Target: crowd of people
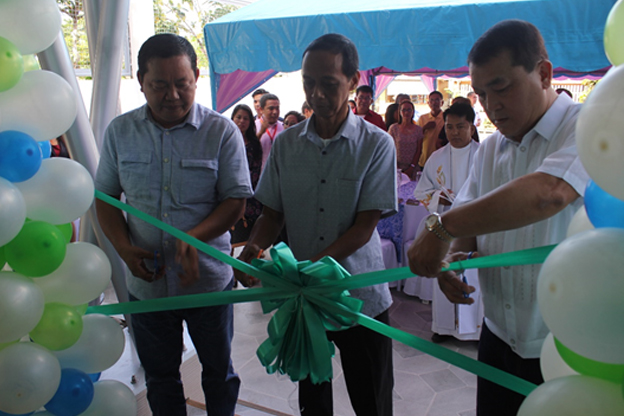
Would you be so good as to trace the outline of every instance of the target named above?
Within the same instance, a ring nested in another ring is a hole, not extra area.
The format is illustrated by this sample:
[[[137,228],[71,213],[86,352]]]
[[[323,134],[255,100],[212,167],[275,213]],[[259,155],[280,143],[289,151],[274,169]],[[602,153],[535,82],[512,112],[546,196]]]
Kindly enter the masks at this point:
[[[253,93],[255,115],[249,106],[237,105],[230,120],[196,102],[197,56],[188,40],[173,34],[157,34],[146,41],[138,52],[138,79],[147,104],[112,120],[106,132],[95,183],[98,190],[118,199],[124,194],[128,203],[229,255],[232,241],[246,243],[239,258],[247,263],[263,254],[285,229],[290,247],[296,259],[316,261],[329,255],[353,275],[384,269],[377,221],[398,212],[396,168],[410,175],[423,171],[415,195],[433,211],[407,255],[412,272],[437,279],[440,291],[452,304],[473,305],[477,287],[454,272],[440,272],[444,262],[557,243],[565,238],[567,225],[580,204],[588,177],[575,153],[574,124],[580,108],[565,94],[558,95],[551,86],[552,66],[539,31],[528,22],[510,20],[497,23],[476,41],[467,59],[475,95],[457,101],[443,112],[443,94],[434,90],[429,96],[430,112],[414,120],[414,107],[409,97],[401,94],[384,118],[370,109],[374,91],[359,84],[357,47],[344,35],[326,34],[311,42],[302,56],[302,78],[306,100],[300,112],[290,112],[281,120],[279,97],[261,89]],[[180,373],[185,322],[202,366],[202,382],[208,415],[233,415],[240,385],[230,357],[233,332],[233,305],[134,314],[132,319],[137,351],[146,374],[147,397],[154,416],[187,414]],[[249,287],[255,280],[140,220],[98,200],[96,206],[100,226],[127,267],[127,286],[132,301],[231,290],[236,280]],[[538,353],[548,331],[537,309],[536,282],[539,266],[484,269],[478,273],[485,316],[479,341],[479,360],[535,383],[542,383]],[[351,403],[357,415],[392,415],[393,371],[391,339],[356,324],[348,329],[325,333],[338,348]],[[515,415],[524,397],[479,377],[477,392],[477,415]],[[302,415],[333,415],[332,381],[316,384],[307,379],[299,381],[299,404]],[[388,325],[392,299],[387,283],[349,291],[351,296],[364,302],[360,312]],[[473,137],[478,120],[472,107],[476,96],[498,131],[480,145]]]

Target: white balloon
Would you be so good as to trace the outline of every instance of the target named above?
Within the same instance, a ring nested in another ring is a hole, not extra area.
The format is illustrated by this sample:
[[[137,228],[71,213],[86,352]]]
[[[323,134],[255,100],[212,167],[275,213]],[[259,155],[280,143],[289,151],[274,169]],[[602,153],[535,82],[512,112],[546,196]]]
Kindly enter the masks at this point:
[[[79,416],[137,416],[137,405],[136,398],[131,390],[127,386],[120,382],[112,380],[102,380],[94,383],[94,397],[92,402],[85,412]]]
[[[0,271],[0,343],[5,343],[17,340],[26,335],[37,325],[43,314],[44,308],[44,295],[40,288],[29,278],[17,273],[6,271]]]
[[[83,330],[80,338],[74,345],[67,349],[59,351],[52,352],[59,360],[63,368],[75,368],[90,374],[98,373],[107,369],[114,365],[122,355],[125,345],[125,337],[122,329],[118,322],[112,318],[104,315],[93,314],[83,316]]]
[[[55,0],[3,0],[0,4],[0,35],[12,41],[20,51],[22,55],[41,52],[51,45],[59,34],[61,27],[61,15]]]
[[[601,379],[578,375],[556,378],[541,385],[530,394],[521,405],[517,416],[619,416],[624,415],[624,401],[622,397],[621,386]]]
[[[39,70],[26,72],[14,87],[0,94],[0,130],[16,130],[28,134],[38,141],[47,141],[58,137],[68,130],[74,122],[77,112],[76,95],[67,81],[60,76],[50,71]]]
[[[581,206],[577,211],[573,217],[568,227],[566,237],[570,237],[581,232],[591,230],[595,228],[590,221],[587,215],[586,211],[585,206]]]
[[[15,185],[3,178],[0,178],[0,247],[11,241],[20,231],[26,219],[26,205],[23,196],[19,190]]]
[[[80,305],[88,302],[99,296],[106,288],[110,281],[112,271],[109,259],[101,249],[93,244],[82,242],[68,244],[66,254],[61,266],[49,275],[34,279],[35,283],[42,289],[46,303],[57,302],[72,305]]]
[[[561,357],[556,347],[552,333],[549,333],[546,338],[542,347],[540,358],[540,365],[543,377],[546,382],[555,378],[573,375],[578,375],[579,373],[572,369]]]
[[[94,184],[90,173],[78,162],[65,158],[52,158],[43,160],[39,171],[31,178],[15,185],[21,192],[26,203],[26,213],[28,218],[47,222],[57,225],[72,222],[84,214],[92,204],[94,197]]]
[[[624,173],[624,137],[622,133],[624,129],[624,99],[624,64],[612,69],[594,88],[581,108],[576,127],[576,140],[579,157],[590,176],[603,190],[620,199],[624,199],[624,183],[621,179]]]
[[[563,241],[551,253],[542,266],[538,280],[537,291],[538,302],[544,321],[558,340],[571,350],[587,358],[611,364],[624,364],[624,282],[624,229],[602,228],[577,234]]]
[[[22,414],[32,412],[42,407],[53,397],[59,387],[61,375],[61,368],[58,361],[47,349],[30,342],[23,342],[6,347],[0,351],[0,410],[7,413],[16,414]]]

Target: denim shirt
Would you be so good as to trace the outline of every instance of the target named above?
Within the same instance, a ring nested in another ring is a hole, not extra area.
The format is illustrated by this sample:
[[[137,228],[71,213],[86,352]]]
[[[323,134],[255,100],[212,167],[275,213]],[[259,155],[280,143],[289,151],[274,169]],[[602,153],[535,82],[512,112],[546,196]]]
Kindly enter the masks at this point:
[[[381,210],[384,217],[397,212],[396,155],[393,139],[387,133],[350,112],[335,137],[326,145],[313,128],[315,116],[286,130],[277,136],[256,190],[256,198],[266,206],[284,214],[289,243],[295,257],[299,260],[307,260],[319,253],[334,242],[353,225],[356,216],[360,211]],[[384,269],[380,239],[376,227],[369,241],[349,256],[339,262],[352,274],[358,274]],[[374,317],[388,308],[392,302],[387,283],[350,291],[352,296],[364,300],[363,313]]]
[[[253,195],[243,139],[238,128],[232,121],[209,109],[194,103],[186,120],[179,125],[166,129],[155,123],[146,105],[115,118],[107,128],[95,183],[96,189],[115,197],[124,193],[128,204],[183,231],[188,231],[208,217],[219,204],[229,198],[249,198]],[[232,277],[232,268],[199,251],[200,280],[189,287],[184,288],[179,285],[178,273],[183,269],[175,262],[176,238],[128,214],[127,219],[131,241],[135,246],[160,253],[159,266],[165,266],[165,278],[151,283],[135,277],[127,271],[128,291],[140,299],[147,299],[224,290]],[[230,254],[230,233],[226,233],[206,242],[226,254]],[[147,269],[153,270],[154,262],[146,260]]]

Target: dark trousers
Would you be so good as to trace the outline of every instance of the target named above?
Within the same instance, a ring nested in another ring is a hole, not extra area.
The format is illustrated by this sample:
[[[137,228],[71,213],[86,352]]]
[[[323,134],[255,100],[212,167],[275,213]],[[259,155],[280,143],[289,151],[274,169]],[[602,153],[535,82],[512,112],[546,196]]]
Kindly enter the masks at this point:
[[[154,416],[186,416],[186,404],[180,374],[183,347],[183,320],[186,324],[202,366],[202,383],[208,415],[225,416],[234,414],[240,383],[240,379],[234,371],[230,357],[233,332],[233,310],[232,305],[217,306],[135,314],[132,318],[136,346],[138,355],[146,374],[147,398]],[[226,290],[231,290],[232,281]],[[134,296],[130,295],[131,300],[137,300]]]
[[[544,382],[541,372],[539,359],[524,359],[518,355],[504,342],[490,331],[484,322],[479,343],[478,360],[539,385]],[[516,416],[519,408],[525,397],[504,387],[479,377],[477,383],[477,416]]]
[[[326,332],[328,340],[333,341],[340,350],[341,362],[351,403],[355,412],[359,416],[392,416],[393,369],[392,360],[392,343],[391,339],[362,326],[356,326],[343,331],[330,331]],[[299,405],[302,416],[333,416],[333,404],[332,385],[331,381],[315,385],[307,379],[299,382]],[[375,318],[379,321],[388,324],[389,316],[387,310]]]

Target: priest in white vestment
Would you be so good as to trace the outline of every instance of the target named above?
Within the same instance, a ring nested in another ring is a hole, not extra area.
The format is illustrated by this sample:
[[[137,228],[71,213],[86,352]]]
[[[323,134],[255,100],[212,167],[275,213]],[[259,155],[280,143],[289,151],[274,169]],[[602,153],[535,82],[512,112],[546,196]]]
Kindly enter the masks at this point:
[[[470,105],[463,103],[456,103],[444,112],[445,130],[449,143],[432,154],[425,164],[422,174],[414,193],[415,199],[419,200],[431,213],[441,213],[451,208],[453,200],[469,176],[474,155],[479,145],[472,137],[475,128],[474,123],[475,113]],[[464,276],[469,284],[478,289],[470,295],[476,301],[471,305],[460,305],[451,303],[442,292],[437,284],[434,284],[432,314],[432,321],[433,341],[441,341],[444,335],[451,336],[461,340],[479,340],[483,318],[483,308],[480,294],[477,269],[464,271]]]

